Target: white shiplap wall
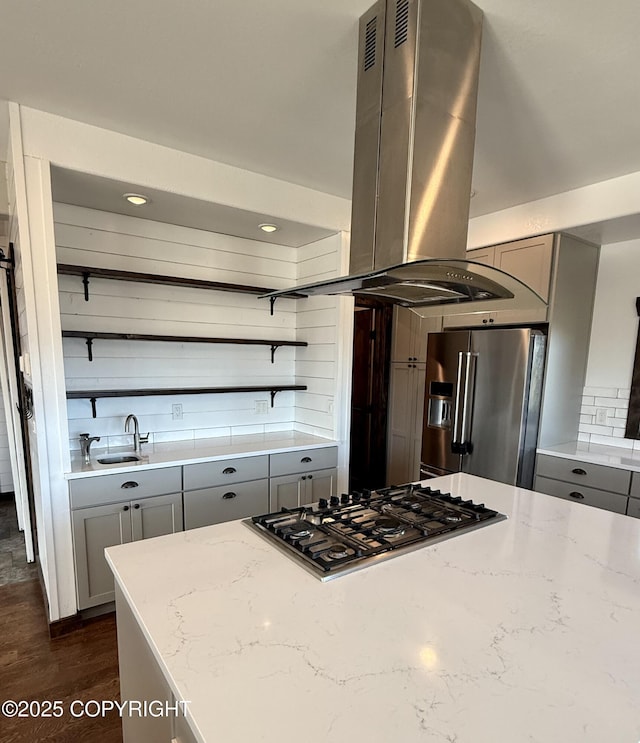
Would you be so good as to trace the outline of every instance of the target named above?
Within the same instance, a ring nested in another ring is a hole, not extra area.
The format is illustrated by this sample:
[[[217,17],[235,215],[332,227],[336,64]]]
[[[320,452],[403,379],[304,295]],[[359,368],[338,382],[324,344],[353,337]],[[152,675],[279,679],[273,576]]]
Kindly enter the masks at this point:
[[[199,336],[236,337],[309,341],[309,348],[279,348],[271,365],[269,347],[127,341],[93,341],[93,362],[87,360],[86,343],[81,339],[63,339],[67,389],[133,388],[281,384],[296,383],[309,385],[308,393],[279,392],[267,414],[255,413],[255,400],[269,400],[269,393],[98,399],[98,418],[92,419],[89,400],[68,400],[70,445],[77,449],[80,431],[103,437],[98,446],[118,447],[131,442],[122,430],[125,416],[132,412],[138,416],[142,433],[152,431],[151,442],[296,429],[331,437],[334,431],[334,415],[330,412],[335,390],[336,360],[336,300],[330,297],[305,300],[278,300],[272,317],[267,302],[250,295],[91,278],[89,303],[85,301],[80,277],[58,276],[62,329]],[[278,288],[335,275],[341,238],[337,236],[297,249],[60,204],[54,205],[57,262],[190,277]],[[183,420],[172,419],[172,404],[183,405]]]
[[[307,385],[308,390],[295,393],[296,416],[296,428],[307,433],[328,437],[334,436],[334,405],[337,373],[338,301],[335,297],[311,297],[297,302],[297,317],[298,339],[306,341],[309,345],[298,349],[296,355],[296,377],[298,383]],[[312,283],[335,277],[338,272],[341,235],[334,235],[298,249],[297,284]]]

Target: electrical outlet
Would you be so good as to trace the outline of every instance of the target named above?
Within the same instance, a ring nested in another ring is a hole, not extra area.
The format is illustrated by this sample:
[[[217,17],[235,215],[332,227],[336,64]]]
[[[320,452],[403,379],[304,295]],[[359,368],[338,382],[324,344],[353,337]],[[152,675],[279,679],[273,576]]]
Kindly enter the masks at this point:
[[[172,404],[172,420],[183,420],[183,408],[182,404]]]
[[[607,425],[607,408],[596,408],[596,425]]]
[[[267,400],[256,400],[254,410],[255,414],[265,415],[268,414],[268,404]]]

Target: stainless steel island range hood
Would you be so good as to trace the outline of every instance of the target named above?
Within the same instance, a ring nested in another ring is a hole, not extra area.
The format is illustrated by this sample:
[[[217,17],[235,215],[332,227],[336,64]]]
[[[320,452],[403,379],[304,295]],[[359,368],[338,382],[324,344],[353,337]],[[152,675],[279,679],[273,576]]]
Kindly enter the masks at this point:
[[[544,302],[524,284],[498,269],[465,260],[475,133],[475,122],[483,12],[468,0],[380,0],[360,18],[350,261],[349,276],[271,293],[269,297],[327,294],[347,294],[372,296],[415,309],[444,304],[452,305],[482,302],[481,309],[498,307],[529,309],[544,307]]]

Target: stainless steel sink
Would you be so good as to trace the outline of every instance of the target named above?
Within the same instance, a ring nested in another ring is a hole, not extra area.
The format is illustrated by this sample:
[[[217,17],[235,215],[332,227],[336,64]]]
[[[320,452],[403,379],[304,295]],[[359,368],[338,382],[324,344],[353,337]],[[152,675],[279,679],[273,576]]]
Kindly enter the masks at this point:
[[[133,454],[125,454],[121,455],[109,455],[102,457],[97,458],[97,462],[101,464],[116,464],[132,462],[141,461],[141,457],[137,455]]]

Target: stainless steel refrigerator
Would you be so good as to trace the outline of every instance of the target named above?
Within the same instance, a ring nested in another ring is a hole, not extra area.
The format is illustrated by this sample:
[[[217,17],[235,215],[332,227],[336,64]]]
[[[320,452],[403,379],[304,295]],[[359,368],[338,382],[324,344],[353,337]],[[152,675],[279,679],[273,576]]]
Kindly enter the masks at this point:
[[[421,465],[421,476],[426,477],[460,471],[523,487],[532,488],[544,368],[546,336],[540,331],[528,328],[493,328],[485,330],[463,330],[429,334],[427,355],[425,401]]]

